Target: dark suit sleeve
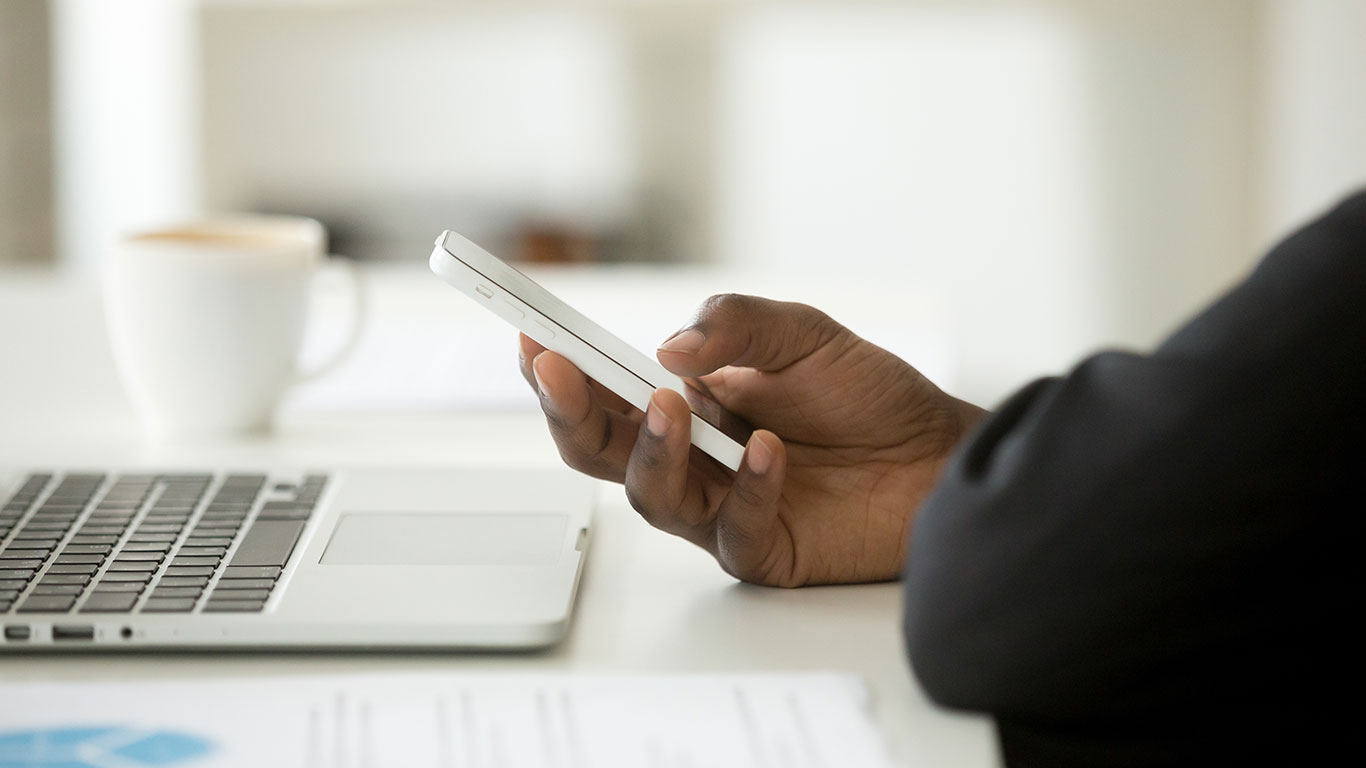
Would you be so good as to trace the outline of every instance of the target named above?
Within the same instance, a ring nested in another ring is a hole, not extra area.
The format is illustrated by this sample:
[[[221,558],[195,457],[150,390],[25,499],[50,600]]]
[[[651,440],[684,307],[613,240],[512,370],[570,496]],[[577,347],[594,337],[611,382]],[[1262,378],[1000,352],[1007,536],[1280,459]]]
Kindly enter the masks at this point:
[[[905,631],[913,670],[930,696],[946,706],[990,712],[995,717],[1009,764],[1154,765],[1262,754],[1267,750],[1328,746],[1334,681],[1363,682],[1354,626],[1361,610],[1366,404],[1366,194],[1358,194],[1277,246],[1247,280],[1187,324],[1151,354],[1103,353],[1087,359],[1067,376],[1037,381],[1011,398],[961,447],[913,525],[907,565]]]

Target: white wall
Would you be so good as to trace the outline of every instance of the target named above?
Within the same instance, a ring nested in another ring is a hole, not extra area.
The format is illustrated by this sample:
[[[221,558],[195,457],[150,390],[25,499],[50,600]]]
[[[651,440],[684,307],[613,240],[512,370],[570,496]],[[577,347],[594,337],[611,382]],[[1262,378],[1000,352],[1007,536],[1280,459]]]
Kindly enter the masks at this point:
[[[61,264],[80,272],[95,271],[107,244],[124,231],[197,214],[202,208],[198,75],[197,4],[190,0],[121,0],[117,2],[89,2],[85,0],[51,0],[54,53],[53,73],[57,248]]]
[[[1061,369],[1101,345],[1145,347],[1243,273],[1256,255],[1248,225],[1253,215],[1255,74],[1252,70],[1255,16],[1247,2],[1147,2],[766,6],[743,15],[725,36],[721,228],[723,259],[777,270],[793,264],[830,266],[832,280],[896,282],[940,295],[944,325],[961,362],[962,394],[988,403],[1029,377]]]
[[[129,0],[115,4],[56,0],[60,223],[64,256],[74,264],[94,264],[98,240],[124,227],[208,208],[266,208],[316,214],[399,242],[385,254],[423,253],[432,232],[443,226],[496,226],[508,211],[606,226],[633,217],[658,218],[662,238],[635,252],[775,270],[829,264],[833,280],[894,282],[936,294],[943,333],[961,361],[962,394],[987,403],[1030,376],[1060,369],[1098,345],[1147,346],[1250,269],[1266,241],[1366,178],[1366,4],[1352,0],[1051,0],[667,4],[602,2],[564,6],[556,3],[300,2]]]
[[[1366,4],[1358,0],[1270,0],[1263,35],[1266,94],[1262,114],[1267,140],[1263,156],[1265,181],[1263,238],[1270,239],[1328,205],[1348,191],[1366,187]]]
[[[619,22],[604,11],[425,6],[398,8],[381,3],[324,8],[290,5],[263,7],[213,6],[202,15],[206,200],[214,209],[293,209],[392,235],[392,244],[376,243],[380,257],[420,257],[441,228],[477,226],[477,218],[515,214],[596,225],[626,205],[634,174],[627,77]]]

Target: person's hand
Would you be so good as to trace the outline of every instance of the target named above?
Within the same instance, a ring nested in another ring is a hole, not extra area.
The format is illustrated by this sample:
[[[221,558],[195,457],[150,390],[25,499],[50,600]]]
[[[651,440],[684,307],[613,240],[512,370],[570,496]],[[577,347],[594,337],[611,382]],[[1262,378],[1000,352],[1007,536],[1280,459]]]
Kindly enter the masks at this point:
[[[663,344],[656,354],[663,366],[681,376],[700,378],[723,406],[759,427],[747,444],[742,468],[735,474],[689,444],[690,412],[684,397],[670,389],[656,390],[645,414],[583,374],[565,358],[521,337],[521,370],[538,394],[554,440],[566,464],[586,474],[624,484],[632,506],[652,525],[685,538],[711,552],[727,572],[748,582],[779,586],[876,581],[899,576],[910,522],[952,448],[984,411],[945,394],[905,362],[861,338],[812,307],[738,295],[720,295],[707,300],[692,323]]]

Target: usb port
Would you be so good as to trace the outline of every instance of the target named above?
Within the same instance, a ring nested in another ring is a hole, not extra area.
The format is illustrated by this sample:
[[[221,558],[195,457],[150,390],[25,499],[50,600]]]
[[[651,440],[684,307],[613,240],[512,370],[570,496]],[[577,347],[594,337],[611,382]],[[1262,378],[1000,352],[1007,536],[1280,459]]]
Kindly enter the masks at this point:
[[[94,636],[94,627],[91,625],[54,625],[52,629],[52,637],[54,641],[75,640],[93,640]]]
[[[31,628],[27,625],[6,625],[4,629],[4,636],[7,641],[25,641],[31,638]]]

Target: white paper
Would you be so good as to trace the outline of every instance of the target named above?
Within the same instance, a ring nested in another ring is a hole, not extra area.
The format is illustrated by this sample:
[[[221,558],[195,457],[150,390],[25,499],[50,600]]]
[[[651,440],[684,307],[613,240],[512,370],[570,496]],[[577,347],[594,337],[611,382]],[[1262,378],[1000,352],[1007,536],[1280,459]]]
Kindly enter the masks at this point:
[[[63,766],[67,768],[222,768],[282,766],[328,768],[708,768],[880,768],[891,765],[869,717],[865,689],[856,679],[839,675],[661,676],[482,675],[358,676],[222,682],[23,684],[0,684],[0,766]]]

